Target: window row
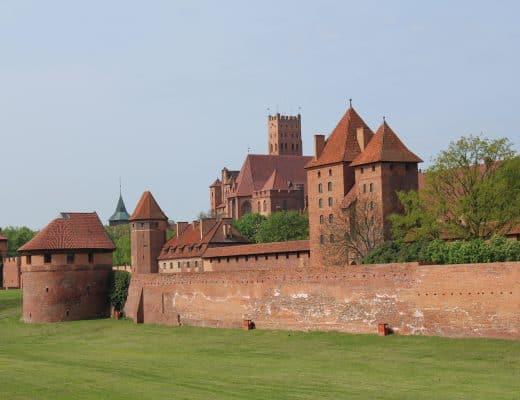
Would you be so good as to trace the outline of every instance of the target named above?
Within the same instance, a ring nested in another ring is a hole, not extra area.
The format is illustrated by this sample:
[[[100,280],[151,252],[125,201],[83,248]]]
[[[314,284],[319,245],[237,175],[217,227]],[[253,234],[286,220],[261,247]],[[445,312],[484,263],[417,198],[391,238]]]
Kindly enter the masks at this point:
[[[323,208],[324,205],[323,200],[322,198],[319,198],[318,201],[319,208]],[[334,198],[330,197],[328,199],[328,206],[331,207],[333,206],[333,199]]]
[[[369,192],[373,192],[374,188],[373,183],[370,183],[369,186]],[[363,185],[363,193],[366,193],[367,191],[367,185],[365,182]]]
[[[334,234],[330,234],[329,237],[329,242],[334,244],[335,240]],[[325,239],[326,241],[325,235],[321,234],[323,235],[320,235],[320,244],[325,244]]]
[[[321,172],[319,169],[317,172],[317,177],[320,178],[321,176]],[[328,172],[328,176],[332,176],[332,169],[329,169]]]
[[[334,222],[334,218],[333,214],[329,214],[328,219],[328,223],[331,224]],[[325,220],[325,216],[324,215],[320,215],[320,224],[324,224]]]
[[[333,189],[333,184],[332,182],[328,182],[327,185],[327,189],[328,191],[332,191]],[[318,185],[318,191],[319,193],[323,193],[323,185],[324,184],[320,183]]]
[[[75,254],[73,253],[67,253],[66,256],[66,263],[69,264],[74,264],[75,260]],[[43,260],[44,264],[50,264],[52,261],[52,254],[46,252],[43,256]],[[94,254],[92,253],[88,253],[88,263],[91,264],[94,262]],[[31,265],[32,261],[32,257],[31,255],[27,255],[25,260],[27,265]]]

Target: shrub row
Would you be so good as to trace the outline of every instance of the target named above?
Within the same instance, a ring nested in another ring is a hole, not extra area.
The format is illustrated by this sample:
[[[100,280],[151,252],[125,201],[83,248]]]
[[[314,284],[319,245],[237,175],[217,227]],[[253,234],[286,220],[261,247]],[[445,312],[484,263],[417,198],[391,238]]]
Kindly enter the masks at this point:
[[[420,241],[411,243],[397,242],[388,242],[373,251],[362,260],[366,264],[379,263],[402,262],[420,262],[438,264],[480,263],[489,262],[512,261],[520,261],[520,241],[508,240],[500,236],[494,236],[490,241],[486,241],[479,239],[464,241],[460,241],[448,242],[437,239],[432,241]]]

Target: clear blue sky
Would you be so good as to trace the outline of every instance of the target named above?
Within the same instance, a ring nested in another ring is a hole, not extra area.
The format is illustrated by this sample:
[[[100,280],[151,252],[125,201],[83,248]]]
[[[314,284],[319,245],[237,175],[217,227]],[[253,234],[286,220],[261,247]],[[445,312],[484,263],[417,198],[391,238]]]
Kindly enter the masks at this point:
[[[518,146],[520,135],[520,30],[518,1],[263,1],[259,2],[241,1],[47,1],[1,0],[0,9],[0,154],[3,171],[0,201],[0,226],[23,225],[40,229],[61,211],[97,211],[104,222],[112,213],[118,197],[118,179],[122,177],[124,198],[130,213],[144,190],[151,190],[170,219],[190,220],[209,207],[208,186],[224,166],[239,170],[249,146],[254,154],[267,152],[267,107],[285,113],[296,113],[301,106],[305,154],[312,154],[312,134],[329,134],[346,109],[349,96],[362,117],[375,130],[384,116],[411,150],[427,161],[458,136],[483,132],[490,137],[508,137]]]

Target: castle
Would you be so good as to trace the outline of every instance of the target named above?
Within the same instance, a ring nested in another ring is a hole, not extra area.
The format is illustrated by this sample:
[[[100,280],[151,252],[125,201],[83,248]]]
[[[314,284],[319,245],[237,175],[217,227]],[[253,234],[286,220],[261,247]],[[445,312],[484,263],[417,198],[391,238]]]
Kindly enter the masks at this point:
[[[239,219],[245,214],[252,212],[267,216],[276,211],[293,210],[303,211],[306,207],[307,186],[306,181],[305,165],[312,157],[302,156],[301,115],[293,116],[288,116],[277,114],[273,116],[268,116],[268,155],[247,155],[240,172],[223,168],[220,176],[210,186],[210,209],[213,216],[220,218],[226,218]]]
[[[166,241],[168,219],[150,192],[144,192],[129,220],[131,233],[132,277],[125,309],[125,314],[137,323],[223,327],[251,326],[250,320],[260,329],[330,330],[358,333],[376,333],[379,324],[389,324],[395,333],[449,336],[518,338],[520,262],[427,266],[416,263],[346,266],[356,259],[356,254],[336,254],[336,247],[343,248],[342,240],[348,236],[355,244],[379,243],[389,236],[388,215],[401,210],[395,191],[418,189],[418,163],[422,161],[405,146],[385,120],[374,134],[353,108],[349,107],[327,139],[322,135],[315,135],[315,156],[306,158],[301,155],[300,117],[284,126],[282,116],[270,117],[269,156],[248,156],[240,172],[224,170],[226,177],[210,190],[216,217],[176,224],[176,236]],[[104,316],[108,315],[107,292],[113,247],[96,214],[63,213],[22,248],[21,267],[24,294],[23,317],[25,322],[48,322]],[[308,209],[310,229],[310,240],[276,243],[250,244],[232,227],[231,220],[249,212],[273,213],[279,207],[267,207],[268,200],[275,204],[275,193],[279,191],[288,208],[290,198],[298,189],[301,203],[295,209]],[[288,157],[297,160],[306,177],[298,182],[293,170],[290,178],[278,169]],[[6,264],[14,271],[21,266],[10,259]],[[248,191],[240,191],[245,183]]]

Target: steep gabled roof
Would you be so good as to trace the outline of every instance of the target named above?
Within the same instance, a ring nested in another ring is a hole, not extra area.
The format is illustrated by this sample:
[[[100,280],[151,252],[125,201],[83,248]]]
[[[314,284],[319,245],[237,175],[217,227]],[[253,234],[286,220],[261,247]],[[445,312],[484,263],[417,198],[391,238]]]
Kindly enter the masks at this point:
[[[168,219],[157,203],[150,191],[145,191],[141,197],[134,211],[129,220],[131,221],[140,220],[166,220]]]
[[[121,221],[128,221],[130,216],[127,211],[121,193],[115,211],[109,220],[110,222]]]
[[[203,256],[209,245],[220,245],[227,246],[237,244],[250,243],[236,229],[231,226],[227,236],[223,228],[224,220],[215,220],[212,226],[201,239],[200,222],[195,222],[187,226],[179,235],[172,238],[165,244],[158,259],[178,259]]]
[[[233,194],[239,196],[250,196],[254,191],[261,190],[271,177],[279,182],[285,182],[285,187],[287,187],[287,182],[291,181],[294,185],[301,184],[306,186],[306,172],[304,168],[306,163],[310,161],[312,157],[305,156],[283,155],[254,155],[250,154],[246,158],[239,175],[237,179],[237,186],[236,190]],[[273,178],[273,172],[277,171]]]
[[[346,112],[326,141],[323,149],[318,159],[314,159],[307,164],[305,168],[310,168],[318,166],[342,162],[349,162],[355,159],[361,152],[357,139],[357,129],[363,127],[369,132],[369,136],[373,135],[371,130],[351,106]]]
[[[69,212],[61,214],[38,233],[28,242],[17,250],[22,251],[68,250],[114,250],[114,245],[107,234],[96,212],[90,213],[72,213]]]
[[[264,184],[261,190],[268,190],[287,189],[288,187],[288,181],[285,181],[277,171],[276,167],[271,174],[271,175]]]
[[[383,122],[362,153],[351,163],[351,166],[355,166],[378,162],[404,162],[419,163],[423,161],[420,158],[409,150],[401,141],[386,122]]]

